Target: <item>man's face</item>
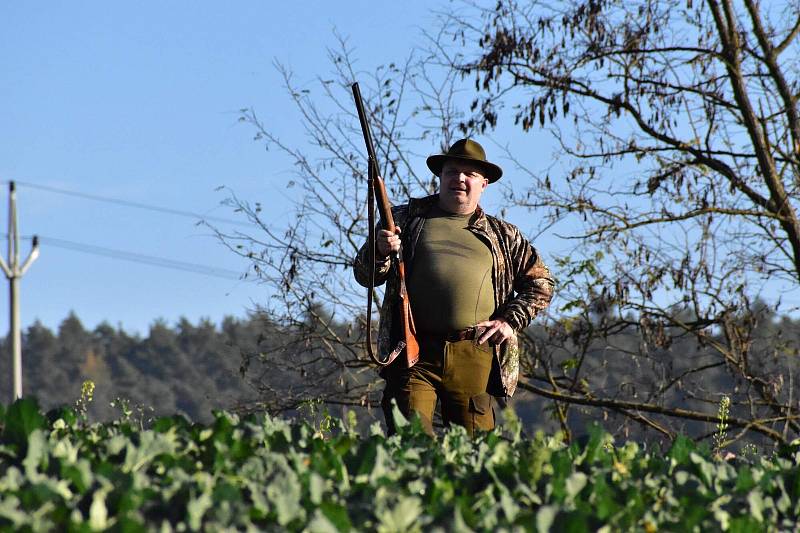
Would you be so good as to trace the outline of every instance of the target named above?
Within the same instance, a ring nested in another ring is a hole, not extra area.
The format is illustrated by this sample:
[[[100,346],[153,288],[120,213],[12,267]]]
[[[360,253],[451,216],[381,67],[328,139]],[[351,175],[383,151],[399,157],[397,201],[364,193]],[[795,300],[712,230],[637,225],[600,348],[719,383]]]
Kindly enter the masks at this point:
[[[473,212],[478,205],[482,193],[488,184],[488,180],[484,176],[479,166],[469,162],[451,159],[444,162],[440,176],[439,206],[445,211],[456,214],[468,214]]]

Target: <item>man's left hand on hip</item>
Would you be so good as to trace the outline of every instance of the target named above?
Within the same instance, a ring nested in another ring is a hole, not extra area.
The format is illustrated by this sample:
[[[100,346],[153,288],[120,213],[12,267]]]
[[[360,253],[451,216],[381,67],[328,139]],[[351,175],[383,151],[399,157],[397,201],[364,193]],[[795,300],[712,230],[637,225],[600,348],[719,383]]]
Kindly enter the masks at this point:
[[[493,345],[501,345],[514,335],[514,330],[504,319],[500,318],[499,319],[489,320],[481,322],[474,326],[480,330],[483,330],[477,340],[477,344],[482,344],[488,341]]]

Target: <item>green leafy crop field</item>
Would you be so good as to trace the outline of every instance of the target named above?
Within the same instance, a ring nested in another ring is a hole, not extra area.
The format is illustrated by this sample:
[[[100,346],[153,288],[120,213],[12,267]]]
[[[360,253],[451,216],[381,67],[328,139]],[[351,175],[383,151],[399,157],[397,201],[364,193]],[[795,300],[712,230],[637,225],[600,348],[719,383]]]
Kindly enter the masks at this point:
[[[184,531],[188,530],[275,531],[627,531],[748,531],[796,530],[800,507],[800,451],[795,447],[764,457],[720,461],[682,437],[667,451],[643,450],[634,443],[615,445],[610,436],[595,428],[581,444],[564,445],[557,438],[540,435],[528,439],[520,435],[519,424],[510,416],[502,434],[495,432],[470,440],[461,428],[453,428],[436,440],[429,439],[414,422],[403,422],[399,435],[388,439],[376,426],[367,434],[359,434],[353,419],[320,425],[261,416],[240,417],[220,411],[211,425],[193,424],[180,417],[160,418],[145,429],[128,416],[113,423],[89,424],[77,409],[63,408],[43,415],[33,400],[21,400],[0,411],[0,529],[18,531]]]

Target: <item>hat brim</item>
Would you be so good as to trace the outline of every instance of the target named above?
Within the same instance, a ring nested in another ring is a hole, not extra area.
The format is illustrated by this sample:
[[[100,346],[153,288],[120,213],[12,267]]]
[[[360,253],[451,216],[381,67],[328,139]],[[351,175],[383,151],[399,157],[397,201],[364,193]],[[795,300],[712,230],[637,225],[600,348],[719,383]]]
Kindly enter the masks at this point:
[[[456,160],[465,161],[475,165],[482,169],[485,176],[490,184],[502,178],[503,171],[500,167],[490,162],[463,156],[444,154],[437,154],[427,158],[426,163],[428,167],[436,176],[440,176],[444,162],[449,159]]]

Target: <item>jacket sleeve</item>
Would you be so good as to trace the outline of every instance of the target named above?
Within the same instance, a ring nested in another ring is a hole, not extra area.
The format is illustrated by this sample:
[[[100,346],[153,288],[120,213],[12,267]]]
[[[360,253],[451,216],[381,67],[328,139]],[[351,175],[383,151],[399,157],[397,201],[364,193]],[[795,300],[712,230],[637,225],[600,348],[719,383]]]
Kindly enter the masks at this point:
[[[547,267],[536,250],[524,236],[516,229],[509,247],[510,255],[510,270],[513,275],[513,281],[514,297],[506,302],[500,314],[516,331],[526,328],[532,319],[548,307],[554,293],[555,281]]]
[[[370,282],[370,269],[374,268],[375,272],[375,285],[380,286],[385,282],[391,269],[391,261],[388,257],[384,262],[377,261],[372,265],[369,264],[368,251],[368,242],[365,242],[357,252],[354,262],[354,274],[356,282],[365,287],[368,287]],[[376,234],[381,225],[377,226]]]

